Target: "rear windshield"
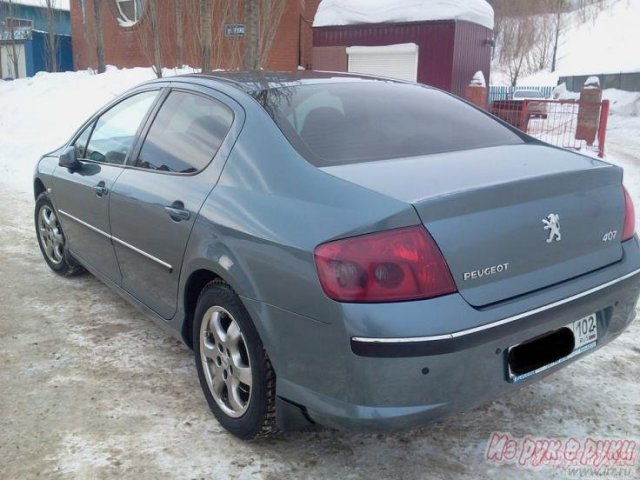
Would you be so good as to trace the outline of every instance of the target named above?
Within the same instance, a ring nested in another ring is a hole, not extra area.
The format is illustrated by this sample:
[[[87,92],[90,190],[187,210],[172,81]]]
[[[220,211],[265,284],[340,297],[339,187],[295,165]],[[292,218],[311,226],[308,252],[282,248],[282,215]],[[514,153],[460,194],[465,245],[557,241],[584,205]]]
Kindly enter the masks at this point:
[[[292,144],[308,161],[319,167],[425,155],[437,153],[502,145],[524,143],[521,137],[486,114],[451,96],[437,90],[417,85],[378,81],[366,82],[321,84],[276,88],[260,92],[256,96]]]

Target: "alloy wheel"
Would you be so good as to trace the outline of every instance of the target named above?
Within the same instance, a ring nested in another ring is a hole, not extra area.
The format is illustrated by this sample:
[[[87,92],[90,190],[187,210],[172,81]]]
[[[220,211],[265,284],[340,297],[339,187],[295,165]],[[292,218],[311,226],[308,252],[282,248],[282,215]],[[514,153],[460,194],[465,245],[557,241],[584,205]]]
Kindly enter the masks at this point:
[[[38,232],[43,248],[48,259],[55,264],[60,264],[64,257],[64,248],[65,240],[57,216],[51,207],[44,205],[40,210],[38,218]]]
[[[250,361],[245,339],[236,320],[226,309],[215,305],[207,310],[202,321],[200,331],[200,355],[204,373],[210,391],[216,403],[225,414],[234,418],[238,418],[246,412],[251,398],[252,388],[252,374]]]

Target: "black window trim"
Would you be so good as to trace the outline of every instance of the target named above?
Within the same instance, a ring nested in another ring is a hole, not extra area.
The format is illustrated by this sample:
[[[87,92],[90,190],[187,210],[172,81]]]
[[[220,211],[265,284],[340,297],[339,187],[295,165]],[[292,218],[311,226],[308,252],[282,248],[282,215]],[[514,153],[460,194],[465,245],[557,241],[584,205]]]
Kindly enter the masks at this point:
[[[215,96],[193,89],[181,86],[170,86],[165,88],[166,92],[164,92],[159,102],[151,109],[147,118],[143,124],[143,128],[139,133],[135,142],[133,150],[126,160],[123,166],[129,169],[164,175],[183,176],[194,176],[199,174],[206,170],[218,156],[229,138],[236,121],[236,112],[230,105]],[[232,120],[230,125],[219,147],[209,161],[200,169],[194,172],[176,172],[157,170],[141,167],[137,165],[139,156],[145,141],[152,126],[159,112],[169,95],[175,91],[195,95],[221,104],[231,112]]]
[[[78,129],[67,146],[75,146],[75,143],[88,126],[91,128],[91,133],[85,147],[85,156],[86,154],[86,148],[91,140],[98,120],[105,114],[124,101],[136,95],[151,91],[155,91],[159,92],[151,107],[142,120],[134,136],[134,140],[129,148],[123,164],[119,164],[107,162],[101,162],[85,158],[79,158],[78,161],[85,163],[91,163],[99,165],[106,165],[121,168],[126,168],[130,157],[134,151],[138,141],[139,137],[143,131],[148,121],[150,114],[155,111],[158,103],[165,95],[166,86],[160,85],[151,85],[147,88],[143,88],[132,91],[123,97],[119,97],[107,105],[95,114]]]
[[[75,143],[78,141],[85,131],[89,130],[89,135],[86,142],[84,146],[84,155],[79,158],[75,157],[80,161],[85,161],[89,162],[100,163],[90,159],[86,157],[87,148],[93,134],[93,131],[96,125],[99,117],[91,120],[91,122],[84,128],[80,129],[80,132],[72,143],[71,145],[75,148],[76,147]]]

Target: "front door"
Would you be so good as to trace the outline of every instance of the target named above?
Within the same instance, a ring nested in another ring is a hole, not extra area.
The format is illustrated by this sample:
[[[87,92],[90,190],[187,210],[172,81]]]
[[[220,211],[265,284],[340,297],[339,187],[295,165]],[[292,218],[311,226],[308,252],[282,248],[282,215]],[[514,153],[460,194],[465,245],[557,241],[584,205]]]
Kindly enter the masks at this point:
[[[163,102],[141,145],[137,159],[120,175],[113,188],[110,201],[111,226],[114,246],[122,275],[122,287],[139,300],[164,318],[171,318],[176,311],[178,283],[185,249],[198,212],[217,179],[213,168],[206,169],[217,153],[233,122],[233,112],[222,103],[207,96],[180,90],[172,90]]]
[[[129,97],[112,107],[92,122],[78,135],[73,143],[80,166],[72,170],[60,166],[55,169],[52,191],[56,209],[59,215],[71,253],[88,266],[115,282],[120,284],[120,273],[111,241],[109,217],[109,196],[115,181],[123,171],[125,160],[134,143],[136,132],[157,96],[158,91],[147,91]]]

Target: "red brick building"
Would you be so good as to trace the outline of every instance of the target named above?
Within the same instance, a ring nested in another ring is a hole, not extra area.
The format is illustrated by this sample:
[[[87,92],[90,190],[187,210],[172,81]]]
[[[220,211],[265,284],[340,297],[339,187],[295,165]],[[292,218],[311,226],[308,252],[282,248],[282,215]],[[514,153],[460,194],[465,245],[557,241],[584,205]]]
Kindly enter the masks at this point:
[[[152,64],[152,41],[148,3],[144,0],[102,0],[102,21],[105,57],[105,63],[123,67],[148,66]],[[311,25],[320,0],[287,0],[287,4],[277,29],[273,30],[274,34],[272,45],[263,62],[265,68],[277,70],[291,70],[300,65],[309,67],[311,62],[312,36]],[[242,4],[240,0],[229,0],[225,2],[214,0],[212,64],[213,68],[239,68],[242,63],[242,40],[237,25],[244,23],[242,16]],[[93,0],[70,0],[74,58],[76,68],[81,69],[97,66],[95,47]],[[173,67],[178,65],[177,28],[175,2],[171,0],[158,0],[159,26],[163,67]],[[199,0],[183,0],[182,22],[184,35],[184,43],[182,64],[196,66],[200,65],[199,28]]]
[[[439,11],[434,5],[443,4],[459,14],[436,20],[425,20],[404,10],[402,0],[395,1],[397,12],[382,21],[366,17],[376,8],[353,0],[328,0],[319,7],[321,0],[281,0],[286,2],[279,24],[272,18],[261,18],[261,31],[271,32],[272,37],[261,43],[272,46],[265,49],[261,63],[266,70],[292,70],[301,65],[308,69],[342,71],[388,76],[432,85],[462,96],[473,75],[480,70],[488,80],[493,40],[493,9],[483,0],[472,0],[485,13],[476,19],[478,8],[471,8],[471,0],[426,0],[409,3],[422,6],[423,18]],[[149,3],[145,0],[101,0],[105,63],[123,67],[148,66],[153,64],[153,41]],[[200,66],[199,0],[182,0],[183,53],[179,60],[176,0],[157,0],[162,66],[170,68],[181,65]],[[213,0],[212,29],[213,43],[211,65],[213,69],[242,69],[244,24],[242,0]],[[74,63],[78,69],[97,66],[94,29],[93,0],[70,0]],[[352,11],[351,3],[362,7],[361,20],[346,24],[326,22],[327,13],[338,19]],[[284,5],[276,0],[271,5]]]

